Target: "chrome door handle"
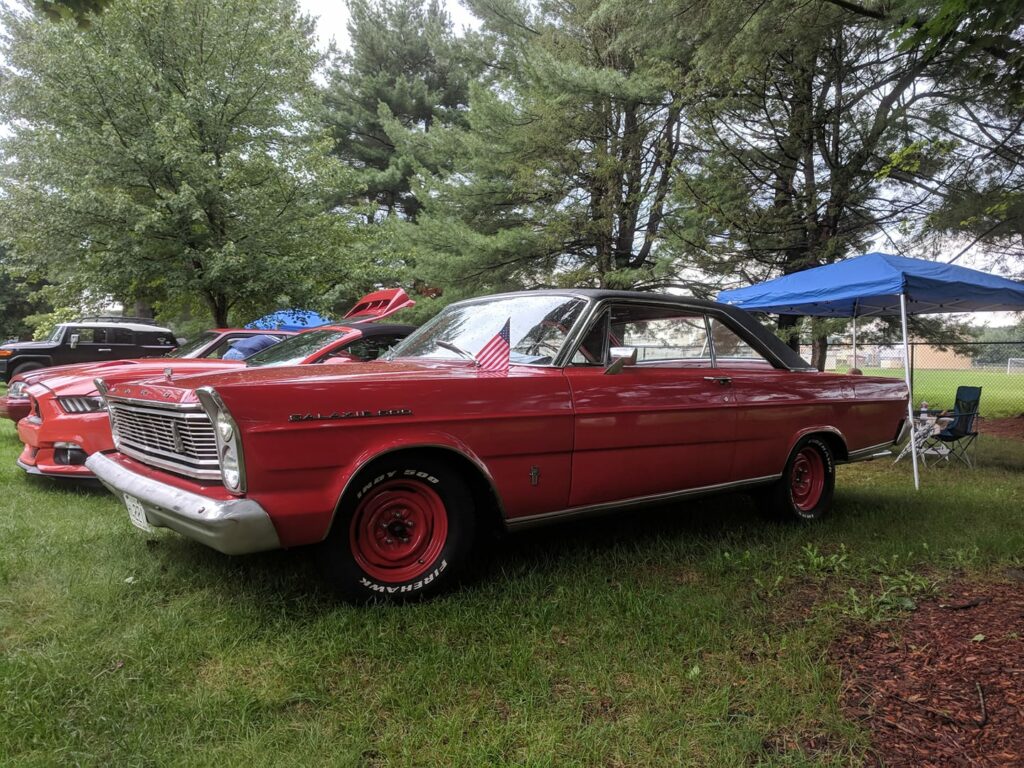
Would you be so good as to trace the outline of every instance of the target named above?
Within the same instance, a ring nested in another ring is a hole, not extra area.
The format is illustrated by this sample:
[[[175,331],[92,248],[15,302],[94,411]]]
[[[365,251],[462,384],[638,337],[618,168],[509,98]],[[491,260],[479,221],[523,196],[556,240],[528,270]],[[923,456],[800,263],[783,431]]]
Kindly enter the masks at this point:
[[[108,352],[112,351],[111,348],[100,348],[96,351],[101,352]]]
[[[730,384],[732,380],[732,378],[728,376],[705,376],[704,379],[705,381],[714,382],[724,386]]]

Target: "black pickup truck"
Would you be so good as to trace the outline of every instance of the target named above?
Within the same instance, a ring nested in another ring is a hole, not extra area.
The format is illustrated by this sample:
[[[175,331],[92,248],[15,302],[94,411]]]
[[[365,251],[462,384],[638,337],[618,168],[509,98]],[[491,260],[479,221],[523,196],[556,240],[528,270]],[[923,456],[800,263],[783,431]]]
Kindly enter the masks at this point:
[[[15,375],[39,368],[67,364],[164,355],[176,347],[178,343],[171,330],[136,318],[104,318],[93,318],[57,325],[46,341],[14,342],[0,345],[0,379],[7,383]]]

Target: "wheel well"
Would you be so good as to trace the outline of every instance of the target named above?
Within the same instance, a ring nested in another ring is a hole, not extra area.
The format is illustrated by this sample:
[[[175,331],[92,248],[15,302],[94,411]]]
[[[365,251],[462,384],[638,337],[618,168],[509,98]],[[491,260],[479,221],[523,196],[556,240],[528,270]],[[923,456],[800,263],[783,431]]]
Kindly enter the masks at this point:
[[[350,479],[341,500],[351,489],[358,486],[355,480],[365,473],[371,474],[378,463],[400,456],[428,456],[456,469],[466,482],[473,499],[478,519],[493,533],[497,533],[504,529],[504,518],[499,499],[489,479],[477,464],[456,450],[440,447],[417,447],[394,450],[378,456],[360,468]]]
[[[840,435],[834,432],[824,431],[819,432],[814,432],[803,436],[804,438],[809,437],[815,437],[820,439],[826,443],[831,451],[836,462],[842,462],[848,460],[849,456],[848,449],[844,440]]]
[[[23,371],[27,366],[32,369],[48,367],[48,360],[45,358],[29,358],[17,357],[8,363],[8,378],[12,377]]]

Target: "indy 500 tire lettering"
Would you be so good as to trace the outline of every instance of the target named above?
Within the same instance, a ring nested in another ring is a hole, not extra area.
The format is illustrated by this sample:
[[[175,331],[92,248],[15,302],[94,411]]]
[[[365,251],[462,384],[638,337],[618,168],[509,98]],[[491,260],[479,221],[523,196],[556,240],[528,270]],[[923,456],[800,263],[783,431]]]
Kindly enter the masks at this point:
[[[466,568],[475,541],[476,523],[472,496],[460,474],[433,457],[397,456],[380,460],[358,475],[342,502],[331,531],[322,547],[321,562],[326,576],[334,588],[346,599],[362,602],[376,598],[400,600],[435,594],[451,586]]]

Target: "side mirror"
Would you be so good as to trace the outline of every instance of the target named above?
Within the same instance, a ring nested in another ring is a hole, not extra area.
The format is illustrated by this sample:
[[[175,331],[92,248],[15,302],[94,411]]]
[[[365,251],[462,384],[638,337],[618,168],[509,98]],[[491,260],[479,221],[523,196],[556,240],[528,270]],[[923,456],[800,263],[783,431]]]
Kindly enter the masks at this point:
[[[637,361],[638,350],[636,348],[622,347],[612,347],[610,351],[612,361],[608,367],[604,371],[605,375],[615,375],[620,374],[627,365],[635,365]]]
[[[79,344],[80,335],[76,333],[72,333],[69,338],[69,347],[74,350]]]

